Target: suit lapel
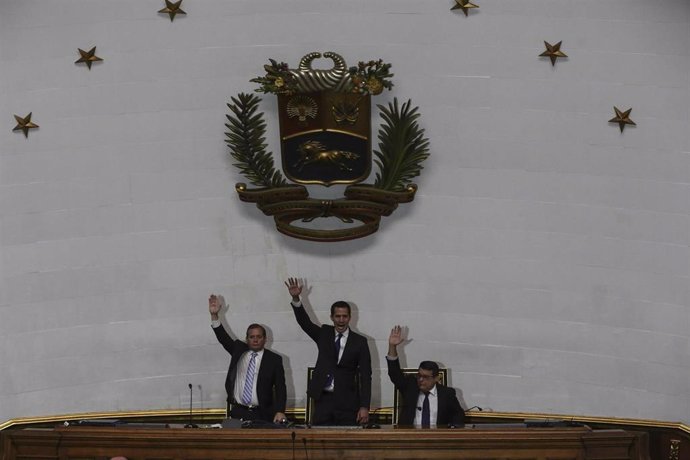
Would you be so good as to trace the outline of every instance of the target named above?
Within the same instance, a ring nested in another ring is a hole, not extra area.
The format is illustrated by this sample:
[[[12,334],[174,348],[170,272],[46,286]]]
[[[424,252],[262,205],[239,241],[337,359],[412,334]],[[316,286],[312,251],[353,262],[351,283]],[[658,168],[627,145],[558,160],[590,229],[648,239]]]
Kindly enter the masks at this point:
[[[237,372],[239,367],[239,364],[244,354],[248,349],[246,343],[240,341],[241,344],[238,348],[239,353],[235,359],[234,355],[231,361],[231,370],[230,385],[231,391],[234,391],[235,384],[237,376]]]
[[[335,342],[337,335],[337,333],[334,327],[329,327],[330,332],[328,336],[329,343],[328,345],[329,355],[333,358],[333,362],[336,367],[338,363],[338,361],[335,348]]]
[[[263,381],[263,377],[266,373],[268,368],[270,365],[269,361],[270,359],[266,349],[264,349],[263,354],[257,375],[257,394],[259,391],[259,384]]]
[[[406,424],[412,425],[414,422],[416,414],[416,411],[419,394],[419,390],[417,387],[415,381],[415,385],[410,387],[408,391],[409,391],[410,395],[409,399],[409,403],[407,407],[407,416],[409,419]]]
[[[436,384],[437,394],[437,402],[438,406],[437,411],[437,424],[442,423],[446,423],[445,416],[445,412],[442,411],[447,407],[446,402],[446,394],[443,390],[443,387],[438,383]]]

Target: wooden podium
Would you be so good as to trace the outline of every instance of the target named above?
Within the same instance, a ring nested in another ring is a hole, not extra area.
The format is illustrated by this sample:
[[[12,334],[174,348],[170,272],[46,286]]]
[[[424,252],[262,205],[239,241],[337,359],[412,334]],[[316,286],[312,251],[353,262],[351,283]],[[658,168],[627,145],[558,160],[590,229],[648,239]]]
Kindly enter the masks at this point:
[[[2,460],[107,460],[113,457],[123,456],[130,460],[330,460],[339,459],[350,460],[379,459],[394,460],[433,459],[570,460],[648,460],[646,434],[620,430],[592,430],[585,427],[563,428],[528,428],[511,426],[482,428],[478,425],[459,429],[394,429],[390,427],[379,429],[187,429],[181,428],[83,427],[73,426],[50,429],[24,429],[0,433],[4,455]]]

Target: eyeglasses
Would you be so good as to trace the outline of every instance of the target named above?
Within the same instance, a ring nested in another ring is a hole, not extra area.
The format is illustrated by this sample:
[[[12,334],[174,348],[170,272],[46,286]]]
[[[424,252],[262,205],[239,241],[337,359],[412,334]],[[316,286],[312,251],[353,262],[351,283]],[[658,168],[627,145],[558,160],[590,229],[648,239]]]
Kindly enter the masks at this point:
[[[419,374],[419,372],[416,376],[416,379],[421,380],[431,380],[435,378],[433,375],[427,375]]]

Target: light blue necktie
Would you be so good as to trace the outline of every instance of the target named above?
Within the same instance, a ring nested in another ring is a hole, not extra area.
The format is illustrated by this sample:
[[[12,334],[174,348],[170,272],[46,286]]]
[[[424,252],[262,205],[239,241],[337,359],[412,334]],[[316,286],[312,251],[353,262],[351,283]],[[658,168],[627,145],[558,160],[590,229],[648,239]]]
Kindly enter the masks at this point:
[[[242,403],[248,407],[252,401],[253,385],[255,372],[257,352],[252,352],[252,354],[248,366],[245,379],[245,382],[242,395]]]

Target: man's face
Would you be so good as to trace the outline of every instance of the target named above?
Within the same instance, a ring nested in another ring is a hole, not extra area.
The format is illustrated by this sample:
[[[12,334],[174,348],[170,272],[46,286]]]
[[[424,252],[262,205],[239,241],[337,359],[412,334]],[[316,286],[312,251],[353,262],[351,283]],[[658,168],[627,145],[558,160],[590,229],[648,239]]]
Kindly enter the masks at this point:
[[[433,371],[419,368],[417,374],[416,379],[419,390],[423,392],[429,392],[433,388],[436,383],[437,378],[433,376]]]
[[[331,318],[333,322],[335,328],[338,333],[342,333],[347,330],[350,320],[350,314],[347,308],[343,307],[336,307]]]
[[[254,328],[248,330],[246,340],[248,346],[250,350],[255,351],[259,351],[263,349],[265,345],[266,340],[265,336],[260,328]]]

